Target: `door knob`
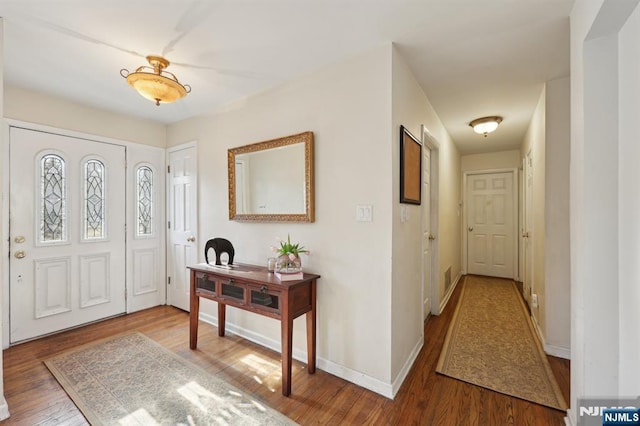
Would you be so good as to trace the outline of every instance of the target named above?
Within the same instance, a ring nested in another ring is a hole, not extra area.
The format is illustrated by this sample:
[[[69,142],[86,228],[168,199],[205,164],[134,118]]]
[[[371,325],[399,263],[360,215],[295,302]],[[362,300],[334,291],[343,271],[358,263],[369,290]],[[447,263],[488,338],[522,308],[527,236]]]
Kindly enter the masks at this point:
[[[195,242],[195,238],[194,236],[190,236],[185,239],[189,242]]]
[[[432,241],[436,239],[436,237],[434,235],[430,234],[428,238],[428,239]]]
[[[20,259],[24,258],[26,255],[25,251],[23,250],[19,250],[14,253],[15,258]]]
[[[473,229],[473,226],[469,226],[468,229],[468,231],[471,231],[469,232],[473,231],[474,227]]]

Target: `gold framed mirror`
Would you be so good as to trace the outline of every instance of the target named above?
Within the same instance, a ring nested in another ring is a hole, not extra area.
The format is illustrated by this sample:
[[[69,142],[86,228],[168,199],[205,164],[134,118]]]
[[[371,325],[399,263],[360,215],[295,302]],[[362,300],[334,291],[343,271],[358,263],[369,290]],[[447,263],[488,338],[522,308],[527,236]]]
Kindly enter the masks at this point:
[[[229,219],[239,221],[270,222],[314,222],[315,215],[314,196],[314,140],[312,131],[234,148],[228,150],[228,173]]]

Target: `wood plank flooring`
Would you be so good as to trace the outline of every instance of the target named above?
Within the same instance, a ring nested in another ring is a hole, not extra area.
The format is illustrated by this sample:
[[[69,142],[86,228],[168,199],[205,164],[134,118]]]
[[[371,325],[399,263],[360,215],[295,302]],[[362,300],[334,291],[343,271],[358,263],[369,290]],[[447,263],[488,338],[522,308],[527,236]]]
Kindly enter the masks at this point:
[[[459,285],[443,314],[429,319],[425,325],[425,345],[397,396],[393,401],[320,370],[313,375],[307,375],[304,363],[293,361],[292,397],[282,397],[280,386],[280,354],[230,334],[220,339],[215,328],[205,323],[200,324],[198,349],[193,351],[188,348],[188,314],[173,307],[162,306],[105,321],[12,347],[4,351],[4,372],[5,394],[11,415],[3,424],[12,425],[86,425],[84,418],[41,361],[70,348],[129,330],[142,332],[172,351],[260,399],[300,424],[450,425],[563,425],[565,413],[504,395],[437,374],[435,369],[440,352],[460,291]],[[549,356],[550,362],[565,397],[569,401],[569,361]]]

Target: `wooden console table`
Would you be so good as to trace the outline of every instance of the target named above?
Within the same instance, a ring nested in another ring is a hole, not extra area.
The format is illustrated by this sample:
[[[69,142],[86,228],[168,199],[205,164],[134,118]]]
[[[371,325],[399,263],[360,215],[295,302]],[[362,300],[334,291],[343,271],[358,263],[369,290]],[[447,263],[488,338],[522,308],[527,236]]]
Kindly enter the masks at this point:
[[[263,267],[235,263],[232,268],[202,264],[189,266],[190,274],[190,349],[197,348],[199,308],[200,297],[218,302],[218,336],[225,336],[225,321],[227,305],[280,320],[281,324],[282,370],[282,394],[289,397],[291,391],[292,349],[293,320],[306,312],[308,367],[308,374],[315,374],[316,354],[316,280],[321,276],[304,273],[303,279],[292,281],[281,281]]]

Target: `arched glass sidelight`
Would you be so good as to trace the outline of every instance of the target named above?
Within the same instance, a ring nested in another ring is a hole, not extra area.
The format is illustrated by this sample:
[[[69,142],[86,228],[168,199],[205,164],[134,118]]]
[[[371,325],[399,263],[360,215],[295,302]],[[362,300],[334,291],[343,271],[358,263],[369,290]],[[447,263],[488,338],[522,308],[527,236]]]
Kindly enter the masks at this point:
[[[83,166],[84,174],[84,194],[83,225],[83,237],[88,240],[95,239],[106,239],[105,195],[105,183],[106,173],[104,164],[100,161],[96,159],[90,159],[85,161]]]
[[[136,170],[137,192],[137,197],[136,201],[137,209],[137,213],[136,222],[137,220],[136,233],[137,236],[149,236],[153,235],[153,184],[154,174],[152,169],[148,166],[141,166]]]
[[[66,177],[65,162],[63,158],[55,154],[47,154],[42,157],[40,161],[40,242],[46,243],[51,242],[62,242],[66,241],[67,216],[66,215]]]

